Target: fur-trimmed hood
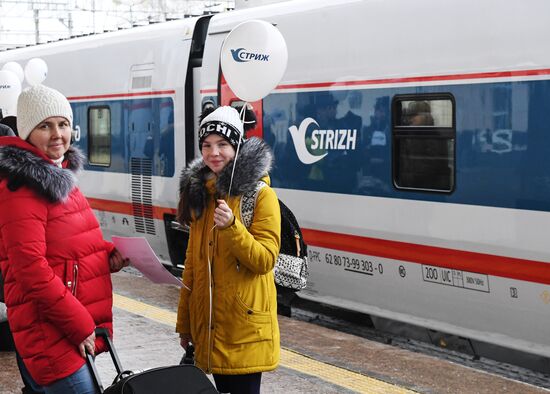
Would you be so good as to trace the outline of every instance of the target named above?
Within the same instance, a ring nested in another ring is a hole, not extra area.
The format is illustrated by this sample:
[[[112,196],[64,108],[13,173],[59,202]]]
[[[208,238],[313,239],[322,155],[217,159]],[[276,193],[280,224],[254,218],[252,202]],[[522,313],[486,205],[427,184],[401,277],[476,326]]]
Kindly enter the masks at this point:
[[[263,140],[256,137],[251,137],[241,145],[237,159],[231,189],[231,196],[238,196],[255,189],[258,181],[263,177],[267,175],[271,168],[273,163],[273,155],[270,148]],[[208,196],[208,192],[206,188],[206,181],[212,176],[212,172],[206,165],[201,157],[192,161],[188,167],[182,170],[180,180],[180,198],[187,199],[189,207],[196,218],[200,217],[207,203]],[[216,189],[219,196],[227,196],[229,190],[234,161],[231,161],[220,173],[216,181]]]
[[[23,185],[33,190],[51,202],[64,201],[77,183],[76,174],[83,167],[84,157],[80,150],[71,146],[65,154],[66,168],[60,168],[42,154],[33,146],[17,137],[2,137],[0,144],[0,178],[8,179],[8,189],[16,190]]]

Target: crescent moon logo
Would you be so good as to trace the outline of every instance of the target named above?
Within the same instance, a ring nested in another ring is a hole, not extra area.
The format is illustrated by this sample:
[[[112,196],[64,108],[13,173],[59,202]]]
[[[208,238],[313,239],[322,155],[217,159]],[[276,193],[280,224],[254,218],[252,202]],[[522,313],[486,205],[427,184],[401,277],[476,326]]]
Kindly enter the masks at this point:
[[[306,132],[309,126],[313,124],[319,127],[318,123],[314,119],[310,118],[307,118],[303,120],[298,128],[294,125],[289,128],[297,155],[300,161],[305,164],[312,164],[324,158],[328,153],[325,153],[321,155],[312,155],[308,150],[306,146],[305,140]]]
[[[231,54],[233,58],[236,62],[245,62],[249,60],[242,60],[240,57],[241,50],[242,51],[246,49],[244,48],[240,48],[236,49],[231,49]]]

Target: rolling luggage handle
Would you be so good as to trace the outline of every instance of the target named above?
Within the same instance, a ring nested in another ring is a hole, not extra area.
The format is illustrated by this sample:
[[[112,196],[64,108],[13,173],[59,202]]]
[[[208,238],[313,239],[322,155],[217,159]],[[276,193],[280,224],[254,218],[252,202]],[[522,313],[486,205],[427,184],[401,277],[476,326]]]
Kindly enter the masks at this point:
[[[213,384],[204,373],[204,372],[194,365],[188,365],[184,363],[187,362],[195,363],[192,356],[194,348],[190,347],[187,349],[187,355],[183,365],[174,365],[149,369],[142,371],[124,371],[113,344],[110,339],[108,331],[104,329],[96,329],[95,333],[97,337],[103,337],[112,359],[118,374],[111,386],[104,388],[102,384],[97,370],[95,366],[94,357],[87,353],[87,360],[96,388],[99,393],[119,394],[123,393],[144,394],[151,394],[161,392],[165,394],[219,394]]]
[[[114,365],[117,372],[117,377],[115,378],[115,382],[125,375],[132,374],[132,372],[123,370],[122,365],[111,340],[108,330],[104,328],[96,328],[95,333],[96,337],[103,337],[109,352]],[[99,392],[102,393],[104,392],[104,388],[101,382],[99,374],[95,365],[94,358],[87,350],[86,353],[87,363],[92,373],[95,385]]]

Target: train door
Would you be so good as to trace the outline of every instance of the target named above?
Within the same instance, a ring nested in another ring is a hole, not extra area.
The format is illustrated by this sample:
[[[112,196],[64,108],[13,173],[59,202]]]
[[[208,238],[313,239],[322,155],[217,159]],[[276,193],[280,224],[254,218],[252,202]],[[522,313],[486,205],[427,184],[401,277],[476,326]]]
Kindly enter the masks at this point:
[[[202,65],[206,38],[208,34],[208,28],[211,16],[206,16],[199,19],[196,24],[194,29],[187,74],[185,90],[186,96],[186,106],[185,110],[186,116],[186,163],[188,163],[198,155],[198,139],[195,137],[198,130],[198,120],[200,115],[203,110],[202,95],[200,89],[201,83]]]
[[[195,158],[198,153],[198,140],[196,136],[199,116],[202,110],[200,88],[201,84],[202,66],[203,57],[206,37],[208,33],[208,28],[211,16],[206,16],[198,19],[195,24],[191,41],[188,61],[185,65],[186,69],[186,75],[184,93],[184,122],[185,162],[181,165],[186,165]],[[173,270],[176,274],[180,273],[184,266],[185,254],[187,248],[188,236],[188,228],[177,222],[175,214],[164,214],[164,221],[166,236],[166,242],[168,246],[169,255],[173,266]]]

